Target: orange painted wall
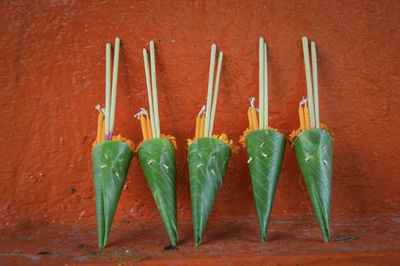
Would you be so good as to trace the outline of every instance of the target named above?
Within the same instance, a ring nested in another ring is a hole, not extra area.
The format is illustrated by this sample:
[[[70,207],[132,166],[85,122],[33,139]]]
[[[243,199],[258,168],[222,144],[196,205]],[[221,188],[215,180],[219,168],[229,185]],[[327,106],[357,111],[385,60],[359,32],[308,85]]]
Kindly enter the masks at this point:
[[[397,1],[106,1],[3,1],[0,5],[0,49],[1,112],[0,141],[2,148],[0,156],[0,228],[25,226],[36,223],[62,224],[95,222],[95,206],[91,164],[91,144],[96,135],[97,112],[93,106],[104,103],[105,44],[118,36],[122,40],[115,130],[138,143],[141,139],[140,123],[131,116],[147,104],[142,52],[150,40],[155,40],[161,131],[176,136],[179,147],[177,154],[178,211],[180,220],[191,221],[190,195],[187,162],[186,139],[194,135],[195,116],[206,99],[210,46],[214,41],[225,54],[214,132],[224,132],[237,141],[247,124],[248,97],[258,95],[258,37],[264,35],[269,46],[270,123],[287,136],[293,128],[298,128],[297,112],[298,102],[306,93],[301,37],[306,35],[317,44],[318,53],[321,118],[335,132],[332,198],[332,216],[372,216],[399,212],[400,171],[399,165],[400,139],[398,135],[400,127],[400,32],[400,5]],[[232,156],[224,182],[216,201],[210,219],[256,218],[245,152],[242,148],[239,153]],[[272,214],[277,217],[313,215],[310,201],[293,151],[287,147]],[[137,160],[134,157],[114,222],[159,219],[158,211]]]

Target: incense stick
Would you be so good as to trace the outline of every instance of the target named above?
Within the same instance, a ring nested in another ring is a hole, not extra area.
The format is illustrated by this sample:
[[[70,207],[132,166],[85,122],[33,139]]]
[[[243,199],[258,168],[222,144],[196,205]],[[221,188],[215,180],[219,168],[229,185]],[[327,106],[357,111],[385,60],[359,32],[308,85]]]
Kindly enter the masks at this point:
[[[311,77],[310,63],[309,54],[308,40],[306,36],[302,38],[303,47],[303,51],[305,68],[306,77],[307,91],[307,95],[309,106],[310,122],[311,128],[315,128],[315,117],[314,110],[313,91]]]
[[[263,37],[260,37],[259,42],[259,129],[263,129],[264,123],[264,63],[263,65],[264,59],[264,41]]]
[[[207,99],[206,113],[205,118],[204,137],[210,137],[209,134],[210,123],[211,103],[212,99],[213,81],[215,64],[216,46],[215,44],[212,44],[211,49],[210,61],[209,76],[208,88]]]
[[[263,128],[264,130],[267,125],[268,127],[268,81],[267,62],[267,46],[265,42],[264,43],[264,123]]]
[[[154,121],[155,121],[154,116],[153,104],[152,97],[152,92],[151,85],[150,74],[148,58],[147,50],[145,49],[143,49],[143,57],[144,61],[145,73],[146,80],[147,90],[149,105],[150,119],[152,134],[154,136],[156,136]]]
[[[153,96],[154,114],[154,123],[156,135],[155,136],[156,138],[160,137],[160,129],[159,116],[158,107],[157,90],[156,77],[155,58],[154,41],[150,41],[150,55],[151,75],[151,79]]]
[[[210,123],[209,136],[211,137],[212,135],[214,122],[216,109],[217,100],[218,94],[219,84],[221,69],[222,65],[223,53],[221,50],[219,53],[218,61],[217,70],[215,81],[214,90],[214,95],[212,99],[211,119]]]
[[[106,107],[105,114],[105,132],[106,140],[108,140],[109,132],[110,134],[110,104],[111,84],[111,44],[107,42],[106,47],[106,72],[105,87],[106,91],[105,96],[106,94],[105,101],[105,109]]]
[[[113,74],[112,81],[112,95],[111,102],[110,123],[110,128],[109,139],[112,139],[112,137],[114,126],[115,117],[116,101],[117,88],[118,72],[119,52],[120,44],[120,40],[121,39],[117,38],[115,39],[114,56]]]
[[[318,86],[318,79],[317,66],[317,62],[316,47],[315,42],[311,42],[311,48],[312,68],[313,88],[314,93],[314,97],[315,125],[316,128],[320,128],[319,109],[319,105]]]

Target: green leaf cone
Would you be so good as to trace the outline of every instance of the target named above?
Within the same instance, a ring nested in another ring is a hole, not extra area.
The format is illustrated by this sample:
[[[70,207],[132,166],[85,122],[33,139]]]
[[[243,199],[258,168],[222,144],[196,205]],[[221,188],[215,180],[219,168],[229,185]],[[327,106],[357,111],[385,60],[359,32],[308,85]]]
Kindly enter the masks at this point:
[[[170,140],[166,138],[153,138],[142,143],[138,152],[139,161],[147,180],[153,195],[162,219],[165,228],[172,243],[175,247],[178,241],[177,222],[176,180],[176,164],[175,149]]]
[[[310,129],[299,134],[295,142],[294,147],[299,165],[304,178],[319,225],[325,241],[329,241],[330,229],[330,211],[331,193],[332,171],[332,159],[333,155],[332,142],[332,138],[329,132],[321,129]]]
[[[266,129],[264,130],[259,130],[249,133],[246,137],[246,148],[252,184],[253,191],[257,212],[262,242],[265,241],[272,207],[279,177],[284,153],[286,144],[286,138],[281,134],[274,130]]]
[[[97,145],[96,145],[92,152],[92,156],[94,179],[97,217],[98,232],[99,248],[103,248],[106,244],[108,236],[123,187],[133,154],[133,153],[129,145],[124,142],[118,141],[105,141]]]
[[[229,160],[231,151],[228,145],[217,139],[206,137],[208,138],[201,138],[190,145],[188,157],[190,181],[190,185],[192,209],[195,243],[196,246],[200,245],[201,239],[203,233],[211,210],[218,192],[222,183]]]

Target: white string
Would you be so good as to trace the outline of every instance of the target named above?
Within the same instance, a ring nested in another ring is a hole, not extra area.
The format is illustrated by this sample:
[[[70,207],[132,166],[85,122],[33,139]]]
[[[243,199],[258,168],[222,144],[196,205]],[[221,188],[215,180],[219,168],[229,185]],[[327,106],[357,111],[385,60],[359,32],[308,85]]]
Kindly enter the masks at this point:
[[[207,106],[203,105],[198,115],[199,116],[203,113],[205,112],[206,107]]]
[[[301,102],[300,100],[299,106],[300,105],[302,105],[306,103],[307,101],[308,103],[308,99],[306,97],[305,99],[303,95]]]
[[[250,105],[249,109],[254,108],[255,97],[251,97],[249,98],[251,106]]]
[[[141,111],[134,115],[134,117],[138,119],[139,121],[141,116],[141,115],[145,113],[144,112],[142,109]]]
[[[140,116],[143,115],[148,115],[148,113],[146,109],[144,108],[140,108],[141,111],[134,115],[134,117],[138,119],[139,120],[140,120]]]
[[[144,108],[140,108],[142,111],[144,115],[148,115],[148,113],[146,109]]]

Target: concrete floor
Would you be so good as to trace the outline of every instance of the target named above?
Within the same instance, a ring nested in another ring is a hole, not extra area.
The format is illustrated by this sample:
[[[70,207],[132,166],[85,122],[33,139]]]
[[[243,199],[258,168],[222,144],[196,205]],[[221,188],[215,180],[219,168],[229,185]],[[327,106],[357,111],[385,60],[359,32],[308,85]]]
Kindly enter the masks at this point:
[[[221,222],[223,221],[210,221],[207,225],[202,244],[198,247],[194,247],[192,226],[190,222],[179,223],[180,240],[176,250],[164,249],[169,242],[163,227],[158,222],[146,223],[128,223],[113,226],[107,247],[102,250],[97,249],[97,235],[95,223],[79,227],[74,225],[53,227],[41,226],[27,226],[14,231],[1,231],[0,248],[0,265],[53,264],[120,264],[189,265],[213,264],[224,265],[234,264],[239,265],[259,264],[266,265],[298,264],[333,265],[400,265],[400,215],[363,218],[364,219],[337,217],[333,218],[331,229],[331,242],[324,243],[317,224],[311,216],[281,220],[272,216],[266,244],[260,242],[257,222],[244,220]]]

